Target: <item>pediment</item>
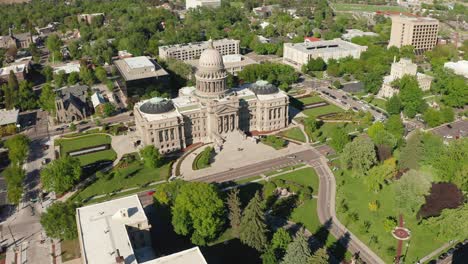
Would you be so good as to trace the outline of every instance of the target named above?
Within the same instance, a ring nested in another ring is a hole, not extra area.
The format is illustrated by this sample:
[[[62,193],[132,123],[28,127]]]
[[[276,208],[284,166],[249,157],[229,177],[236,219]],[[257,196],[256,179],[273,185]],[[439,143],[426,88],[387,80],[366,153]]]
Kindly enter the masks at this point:
[[[215,111],[215,112],[217,115],[221,115],[233,113],[237,113],[238,109],[239,108],[228,105],[222,105],[224,106],[219,106]]]

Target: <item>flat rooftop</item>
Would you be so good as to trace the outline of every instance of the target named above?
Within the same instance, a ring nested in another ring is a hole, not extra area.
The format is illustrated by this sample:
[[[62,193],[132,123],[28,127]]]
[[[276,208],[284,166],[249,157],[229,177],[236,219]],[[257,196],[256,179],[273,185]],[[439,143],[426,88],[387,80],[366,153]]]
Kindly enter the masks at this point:
[[[155,67],[155,66],[147,57],[143,56],[138,56],[140,57],[136,57],[126,58],[122,60],[127,64],[130,69],[137,69],[147,67]]]
[[[207,264],[207,263],[199,248],[198,247],[194,247],[195,248],[188,249],[168,256],[162,257],[148,262],[142,263],[145,264]]]
[[[167,50],[185,48],[189,49],[194,48],[204,48],[208,47],[209,41],[203,41],[201,42],[195,42],[182,44],[178,44],[162,46],[161,45],[160,49],[165,51]],[[213,40],[213,45],[215,46],[230,43],[235,43],[235,42],[239,43],[241,41],[237,40],[224,38],[225,39]]]
[[[356,49],[362,50],[367,48],[366,46],[362,46],[349,42],[339,39],[332,40],[324,40],[312,42],[296,43],[285,43],[285,45],[305,53],[326,52],[336,52],[354,50],[358,50]]]
[[[126,264],[136,264],[138,263],[127,232],[126,225],[147,221],[147,218],[144,212],[140,201],[137,195],[125,197],[101,203],[78,208],[77,210],[77,224],[79,229],[79,233],[82,252],[85,263],[94,263],[98,264],[111,263],[115,263],[116,251],[118,249],[122,257],[123,255]],[[118,212],[123,209],[128,210],[128,217],[121,217]]]
[[[10,110],[9,110],[4,109],[0,110],[0,126],[16,123],[18,119],[19,114],[19,110],[18,109],[14,109]]]
[[[141,56],[137,57],[127,58],[123,59],[114,61],[114,63],[122,76],[126,81],[130,81],[151,78],[156,78],[161,77],[169,75],[161,66],[154,61],[145,56]]]

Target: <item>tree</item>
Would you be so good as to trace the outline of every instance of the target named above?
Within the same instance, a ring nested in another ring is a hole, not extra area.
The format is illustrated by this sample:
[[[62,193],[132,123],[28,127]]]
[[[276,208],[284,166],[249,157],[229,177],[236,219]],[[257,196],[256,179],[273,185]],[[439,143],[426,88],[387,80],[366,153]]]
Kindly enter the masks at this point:
[[[172,224],[176,233],[183,235],[191,235],[191,242],[197,245],[204,245],[209,241],[215,238],[222,228],[224,224],[224,204],[220,197],[218,192],[214,186],[206,183],[199,182],[187,183],[181,186],[179,193],[175,199],[174,205],[172,208]]]
[[[239,189],[235,188],[229,192],[227,199],[227,203],[229,210],[229,215],[230,225],[232,229],[233,233],[235,237],[239,237],[240,226],[241,222],[242,213],[241,206],[241,202],[238,195],[239,193]]]
[[[311,252],[306,238],[304,234],[304,230],[300,229],[297,233],[295,238],[292,243],[289,244],[287,248],[286,253],[281,264],[292,264],[305,263],[309,263],[311,256]]]
[[[399,164],[400,168],[417,169],[419,168],[419,163],[422,157],[423,149],[422,139],[422,135],[420,132],[416,132],[410,136],[407,140],[406,145],[401,148],[399,160]]]
[[[397,222],[395,218],[391,217],[387,217],[383,222],[383,227],[386,232],[390,232],[397,226]]]
[[[88,69],[86,66],[82,66],[80,69],[80,71],[79,76],[83,83],[84,83],[89,86],[92,86],[94,83],[94,75],[92,71],[93,70]]]
[[[29,146],[30,142],[29,138],[24,135],[20,134],[21,135],[16,135],[10,138],[5,141],[5,147],[8,148],[8,156],[12,164],[19,165],[21,165],[27,157],[29,152]]]
[[[414,76],[405,75],[397,81],[396,85],[400,91],[399,95],[401,99],[404,114],[412,119],[417,113],[422,113],[426,108],[427,106],[423,98],[423,93],[419,86],[417,81]]]
[[[17,102],[17,94],[19,86],[17,78],[13,71],[10,71],[7,85],[3,85],[4,100],[4,104],[6,109],[13,109],[15,106]]]
[[[437,236],[446,240],[452,239],[455,237],[468,237],[468,221],[465,220],[468,218],[468,205],[465,203],[464,205],[458,208],[454,209],[444,209],[439,217],[431,217],[423,221],[423,224],[429,228],[429,230],[433,230],[436,232]]]
[[[60,52],[60,50],[63,44],[61,40],[58,35],[54,34],[52,34],[47,38],[46,42],[46,46],[48,50],[52,53],[53,52]]]
[[[268,231],[265,222],[265,216],[259,192],[256,192],[255,196],[251,199],[249,203],[244,210],[242,215],[240,227],[240,237],[241,242],[259,251],[264,251],[266,247],[267,241],[267,237],[266,235]]]
[[[375,150],[373,142],[367,137],[359,136],[349,143],[344,147],[343,152],[341,156],[344,163],[346,167],[350,167],[360,173],[365,173],[377,162]]]
[[[56,88],[60,88],[64,86],[67,80],[67,77],[65,71],[62,70],[55,74],[54,75],[53,80],[54,78],[54,83]]]
[[[76,131],[77,127],[76,127],[75,123],[72,122],[69,127],[70,131]]]
[[[149,145],[140,150],[140,155],[143,160],[145,164],[148,168],[158,168],[162,163],[162,158],[160,154],[158,149],[153,145]]]
[[[49,191],[53,191],[58,194],[62,194],[72,188],[75,182],[79,180],[82,172],[80,162],[77,158],[66,155],[55,160],[50,163],[41,171],[40,175],[41,181],[45,190]]]
[[[329,257],[326,248],[322,247],[323,248],[319,248],[311,257],[309,263],[312,264],[328,264],[329,262]]]
[[[428,194],[431,186],[431,183],[429,179],[429,176],[421,172],[413,170],[410,170],[402,176],[399,180],[395,182],[394,186],[395,192],[396,205],[398,209],[405,213],[408,213],[413,216],[423,203],[424,204],[425,200],[424,196]]]
[[[70,86],[77,84],[79,81],[79,73],[77,72],[71,72],[68,76],[67,80],[67,84]]]
[[[399,96],[395,94],[391,98],[390,97],[386,103],[386,108],[387,112],[391,115],[399,115],[402,109],[402,103]]]
[[[103,83],[105,83],[107,80],[107,74],[106,70],[102,67],[100,66],[95,69],[95,75],[97,79]]]
[[[170,207],[174,204],[175,200],[179,193],[181,188],[187,182],[180,180],[170,181],[157,186],[159,187],[155,189],[155,192],[153,196],[157,205],[161,205]]]
[[[325,62],[322,58],[318,57],[317,59],[312,58],[306,63],[308,64],[303,65],[303,69],[302,67],[303,72],[308,73],[312,72],[313,71],[322,71],[326,70],[326,66],[327,66]]]
[[[51,88],[50,84],[45,84],[42,89],[41,96],[40,94],[39,100],[39,104],[42,109],[49,112],[51,115],[55,114],[56,109],[55,106],[55,94],[52,87]]]
[[[371,191],[378,192],[382,187],[385,181],[390,179],[395,175],[396,169],[396,164],[395,162],[391,162],[385,161],[384,164],[377,166],[372,167],[368,172],[366,177],[365,177],[364,181],[367,186]],[[391,159],[389,160],[393,160],[395,159]]]
[[[384,125],[385,130],[390,133],[397,139],[401,139],[403,136],[405,129],[402,121],[399,115],[391,115],[387,120]]]
[[[273,250],[270,246],[261,256],[262,260],[262,264],[277,264],[278,262],[278,260],[275,253],[274,248]]]
[[[276,255],[278,259],[281,259],[284,255],[289,244],[291,243],[292,239],[289,233],[283,228],[279,228],[274,234],[272,239],[271,242],[271,247],[275,252]]]
[[[15,106],[19,107],[22,111],[31,110],[37,107],[37,101],[35,97],[35,95],[32,88],[33,86],[34,85],[30,82],[26,81],[22,81],[19,83],[18,100]]]
[[[435,156],[435,161],[432,163],[442,181],[446,181],[451,182],[457,185],[460,189],[464,190],[468,190],[468,138],[463,138],[450,142],[448,146],[444,147],[442,152],[432,152]],[[432,151],[437,151],[438,147]]]
[[[342,128],[338,127],[334,129],[331,134],[330,146],[338,152],[341,152],[345,146],[350,140],[348,135]]]
[[[114,104],[113,104],[109,102],[105,103],[103,107],[103,112],[102,110],[104,117],[108,117],[113,115],[114,114],[116,110]]]
[[[76,238],[78,233],[76,223],[76,207],[74,203],[68,202],[65,203],[60,201],[57,201],[47,208],[47,210],[41,216],[40,222],[43,227],[45,231],[47,236],[52,238],[59,239],[71,240]]]
[[[23,183],[25,176],[25,172],[20,165],[14,164],[9,166],[3,171],[3,175],[5,178],[7,186],[7,194],[9,202],[16,205],[20,202],[23,192]]]
[[[47,82],[51,82],[53,79],[53,68],[50,66],[48,65],[44,67],[42,71],[42,75],[44,75],[44,78],[45,76]]]

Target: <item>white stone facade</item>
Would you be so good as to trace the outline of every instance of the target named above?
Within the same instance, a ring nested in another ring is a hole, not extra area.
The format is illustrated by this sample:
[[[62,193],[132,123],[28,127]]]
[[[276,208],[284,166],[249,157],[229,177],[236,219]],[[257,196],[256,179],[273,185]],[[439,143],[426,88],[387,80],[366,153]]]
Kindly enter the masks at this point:
[[[228,89],[226,85],[227,75],[221,53],[212,46],[201,55],[196,76],[196,87],[186,87],[181,89],[177,98],[169,99],[155,98],[137,103],[134,108],[136,127],[144,145],[154,144],[162,154],[180,150],[194,143],[201,142],[213,142],[219,145],[223,143],[227,134],[232,133],[258,131],[271,131],[281,129],[287,126],[289,121],[288,111],[289,99],[286,93],[271,85],[262,81],[236,89]]]
[[[381,88],[376,96],[383,98],[388,98],[394,95],[399,93],[399,89],[392,87],[392,82],[403,77],[405,75],[415,76],[418,82],[419,87],[424,91],[429,90],[432,82],[433,77],[417,72],[417,65],[413,63],[410,59],[406,59],[402,58],[399,62],[392,63],[391,70],[391,74],[385,77]]]

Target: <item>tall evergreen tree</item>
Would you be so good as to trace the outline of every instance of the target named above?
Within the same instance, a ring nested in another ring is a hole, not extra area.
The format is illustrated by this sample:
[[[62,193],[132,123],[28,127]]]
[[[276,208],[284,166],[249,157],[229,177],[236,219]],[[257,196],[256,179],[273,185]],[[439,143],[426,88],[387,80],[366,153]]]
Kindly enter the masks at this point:
[[[265,217],[259,193],[257,192],[251,200],[247,206],[244,211],[241,219],[240,232],[240,240],[245,244],[262,252],[265,248],[267,243],[267,228],[265,222]]]
[[[241,221],[242,214],[241,207],[241,202],[238,195],[239,193],[239,189],[235,188],[237,189],[234,189],[228,194],[227,203],[229,210],[229,218],[231,227],[233,231],[233,234],[237,237],[239,237],[239,232]]]
[[[18,88],[19,87],[17,78],[13,71],[10,71],[8,80],[8,84],[3,86],[4,98],[4,104],[6,109],[12,109],[15,107]]]
[[[288,264],[309,263],[311,256],[311,252],[306,238],[304,234],[304,230],[300,229],[292,243],[287,247],[286,253],[281,264]]]
[[[329,257],[327,252],[325,248],[323,247],[322,247],[315,252],[310,259],[309,263],[312,264],[328,264],[329,262]]]

